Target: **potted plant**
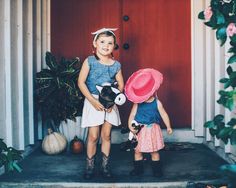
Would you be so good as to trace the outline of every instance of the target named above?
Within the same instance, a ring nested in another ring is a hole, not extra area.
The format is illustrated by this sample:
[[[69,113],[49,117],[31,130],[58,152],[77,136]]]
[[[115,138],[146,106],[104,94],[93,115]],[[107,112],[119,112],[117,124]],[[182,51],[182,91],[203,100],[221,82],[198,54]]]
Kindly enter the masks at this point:
[[[68,123],[69,121],[76,122],[77,127],[79,128],[78,122],[78,117],[81,116],[84,98],[77,85],[77,81],[79,73],[81,69],[82,64],[78,58],[73,59],[69,60],[62,57],[59,62],[51,52],[46,52],[46,63],[48,67],[47,69],[42,69],[40,72],[36,73],[35,88],[35,99],[37,111],[41,112],[42,119],[44,123],[55,131],[60,132],[59,126],[64,122]]]

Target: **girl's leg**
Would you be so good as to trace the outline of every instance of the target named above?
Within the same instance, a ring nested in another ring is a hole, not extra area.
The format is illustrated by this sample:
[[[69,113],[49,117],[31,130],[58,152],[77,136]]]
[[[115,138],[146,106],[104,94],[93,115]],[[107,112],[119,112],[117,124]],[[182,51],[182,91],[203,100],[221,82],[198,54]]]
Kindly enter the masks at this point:
[[[134,157],[134,168],[130,173],[130,175],[135,176],[143,174],[143,155],[142,153],[135,150]]]
[[[102,125],[101,134],[101,143],[102,161],[101,170],[103,175],[105,178],[109,178],[113,176],[112,175],[109,166],[109,162],[110,156],[109,158],[110,153],[111,143],[111,133],[112,125],[110,123],[106,122]]]
[[[89,158],[93,157],[96,153],[97,148],[97,144],[99,136],[99,126],[94,126],[96,127],[89,127],[88,133],[87,144],[87,154],[88,158]]]
[[[152,161],[151,165],[152,165],[153,174],[155,177],[159,177],[163,176],[162,169],[162,165],[160,160],[160,156],[159,152],[152,152],[151,155]]]
[[[151,156],[152,161],[159,161],[160,160],[160,156],[159,152],[153,152],[152,151]]]
[[[86,166],[86,170],[84,176],[85,179],[90,179],[92,178],[94,174],[95,158],[96,151],[97,147],[97,143],[99,136],[99,126],[95,126],[97,127],[89,127],[87,142],[87,155],[86,162],[87,160]]]
[[[106,122],[102,125],[101,132],[101,149],[102,153],[103,153],[107,156],[109,156],[110,152],[111,144],[111,133],[112,125],[109,123],[105,121]]]
[[[134,156],[134,160],[137,161],[143,160],[143,154],[142,153],[135,150]]]

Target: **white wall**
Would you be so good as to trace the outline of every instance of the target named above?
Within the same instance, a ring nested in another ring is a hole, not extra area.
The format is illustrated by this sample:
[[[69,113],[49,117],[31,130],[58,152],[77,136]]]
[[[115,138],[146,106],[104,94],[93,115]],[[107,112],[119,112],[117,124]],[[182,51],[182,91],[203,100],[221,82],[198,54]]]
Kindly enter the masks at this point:
[[[0,0],[0,64],[0,87],[1,91],[0,100],[0,138],[4,139],[8,146],[12,146],[23,151],[27,145],[34,144],[37,139],[42,137],[38,134],[38,130],[37,126],[38,122],[34,120],[33,86],[34,75],[45,64],[42,58],[47,50],[50,48],[50,20],[50,16],[48,16],[50,12],[50,0]]]

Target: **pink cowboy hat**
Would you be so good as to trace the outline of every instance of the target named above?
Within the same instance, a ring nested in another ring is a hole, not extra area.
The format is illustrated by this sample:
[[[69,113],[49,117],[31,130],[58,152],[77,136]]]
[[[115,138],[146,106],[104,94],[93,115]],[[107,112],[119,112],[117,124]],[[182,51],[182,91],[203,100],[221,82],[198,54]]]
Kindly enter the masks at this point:
[[[125,93],[128,99],[133,102],[136,103],[141,103],[145,101],[154,94],[155,91],[157,91],[161,84],[163,80],[163,75],[158,71],[154,69],[148,68],[144,69],[141,69],[133,73],[128,79],[125,85]]]

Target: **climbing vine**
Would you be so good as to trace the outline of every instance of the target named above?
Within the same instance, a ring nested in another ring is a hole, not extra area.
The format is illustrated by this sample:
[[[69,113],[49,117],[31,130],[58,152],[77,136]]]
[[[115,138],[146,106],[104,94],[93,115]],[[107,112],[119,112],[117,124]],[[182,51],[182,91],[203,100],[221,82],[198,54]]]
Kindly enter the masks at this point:
[[[198,18],[204,20],[204,24],[209,27],[216,31],[216,37],[220,42],[220,46],[223,46],[228,39],[231,46],[230,47],[227,53],[229,54],[229,58],[227,62],[228,65],[226,70],[227,72],[227,76],[219,80],[220,83],[224,84],[224,89],[219,91],[220,98],[216,101],[235,114],[236,112],[236,89],[235,91],[236,83],[236,72],[233,68],[233,66],[236,62],[236,0],[211,0],[210,5],[204,10],[199,13]],[[231,145],[236,145],[236,117],[231,118],[229,122],[225,123],[224,119],[224,115],[219,114],[214,117],[214,119],[205,123],[204,126],[209,129],[212,136],[216,136],[216,138],[221,139],[226,145],[230,139]]]

